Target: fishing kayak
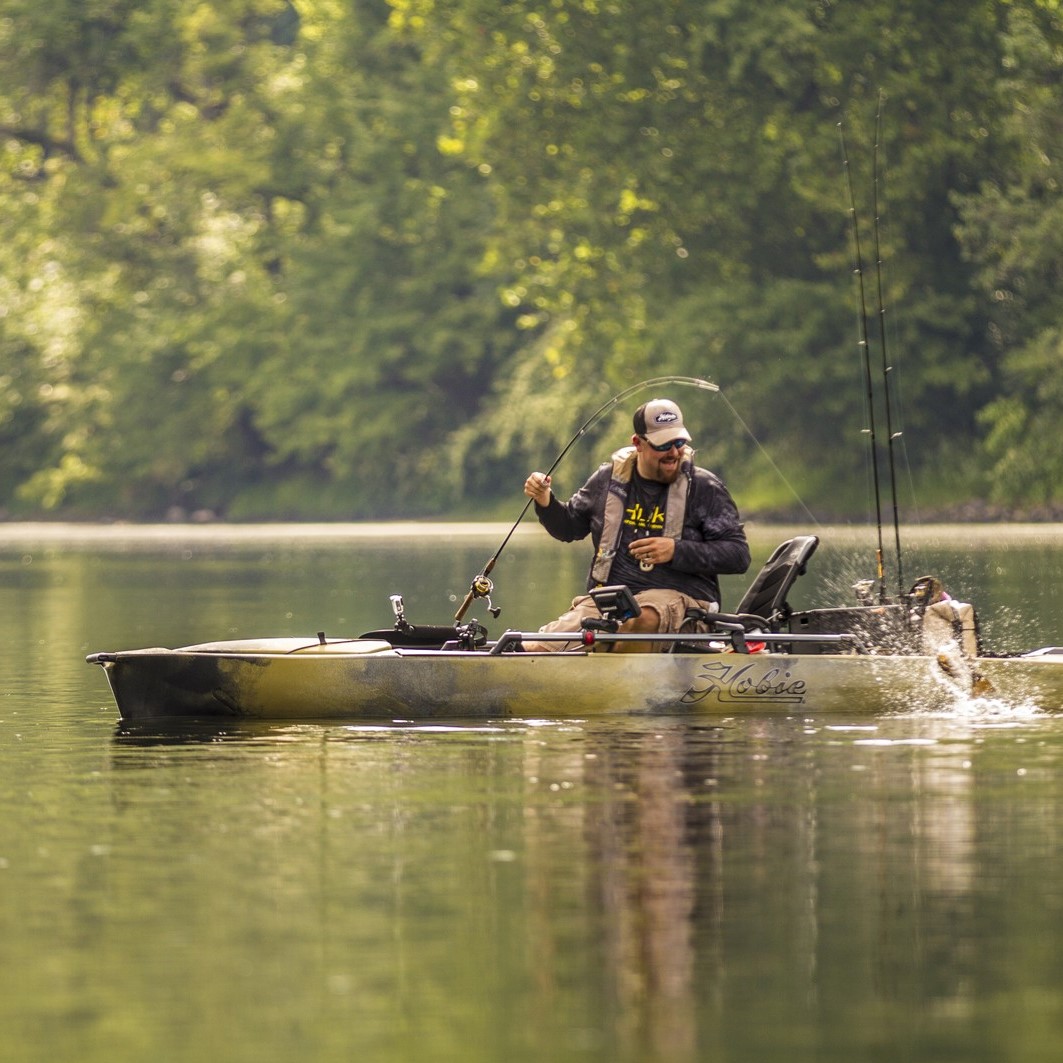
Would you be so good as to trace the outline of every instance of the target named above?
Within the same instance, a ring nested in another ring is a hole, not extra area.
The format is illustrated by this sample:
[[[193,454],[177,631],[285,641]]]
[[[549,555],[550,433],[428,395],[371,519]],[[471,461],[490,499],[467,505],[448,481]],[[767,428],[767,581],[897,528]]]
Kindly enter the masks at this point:
[[[1063,648],[1014,657],[978,659],[968,665],[970,678],[941,656],[863,655],[852,653],[799,654],[768,649],[746,654],[715,650],[636,654],[575,651],[537,653],[410,649],[375,640],[302,640],[286,638],[213,643],[173,649],[145,649],[92,655],[89,660],[103,666],[123,721],[224,717],[268,720],[580,717],[612,713],[661,714],[859,711],[873,713],[939,707],[975,695],[973,675],[977,674],[980,694],[1051,711],[1063,708]]]
[[[1045,647],[1010,657],[980,653],[973,610],[959,602],[910,600],[794,612],[785,599],[818,543],[816,536],[798,536],[780,545],[759,573],[735,613],[701,615],[686,633],[625,635],[620,628],[630,601],[622,588],[602,588],[596,598],[602,617],[578,631],[555,633],[508,631],[491,641],[478,623],[419,627],[408,622],[399,595],[392,596],[395,626],[351,638],[315,636],[220,641],[180,647],[96,652],[86,659],[103,668],[123,722],[175,719],[336,720],[586,717],[611,713],[733,715],[743,713],[893,712],[947,707],[962,699],[984,697],[1051,712],[1063,709],[1063,647]],[[564,644],[560,650],[544,651],[546,640]]]

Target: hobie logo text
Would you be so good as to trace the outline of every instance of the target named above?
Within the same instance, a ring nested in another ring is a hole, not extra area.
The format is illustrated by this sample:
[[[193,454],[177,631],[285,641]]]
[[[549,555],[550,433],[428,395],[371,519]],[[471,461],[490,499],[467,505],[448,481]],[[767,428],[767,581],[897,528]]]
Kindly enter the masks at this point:
[[[805,680],[795,677],[791,671],[757,662],[739,664],[722,661],[714,661],[704,666],[694,684],[681,699],[684,704],[696,704],[709,696],[721,704],[764,703],[787,705],[799,705],[804,702],[807,691]]]

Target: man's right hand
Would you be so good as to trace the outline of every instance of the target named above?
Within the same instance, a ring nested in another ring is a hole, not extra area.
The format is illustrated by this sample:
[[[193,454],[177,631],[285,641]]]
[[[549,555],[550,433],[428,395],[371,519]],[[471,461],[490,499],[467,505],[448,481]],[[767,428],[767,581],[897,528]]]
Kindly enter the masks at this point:
[[[532,472],[524,483],[524,494],[535,500],[536,504],[542,507],[548,506],[551,498],[551,478],[546,474],[539,472]]]

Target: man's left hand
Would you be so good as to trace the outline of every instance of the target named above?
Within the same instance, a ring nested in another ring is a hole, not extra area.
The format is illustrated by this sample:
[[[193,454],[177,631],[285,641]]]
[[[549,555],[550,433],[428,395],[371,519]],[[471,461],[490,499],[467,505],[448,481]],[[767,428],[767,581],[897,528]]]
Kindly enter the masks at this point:
[[[630,545],[629,550],[634,559],[641,563],[652,564],[663,564],[671,561],[675,551],[675,540],[670,537],[663,536],[635,539]]]

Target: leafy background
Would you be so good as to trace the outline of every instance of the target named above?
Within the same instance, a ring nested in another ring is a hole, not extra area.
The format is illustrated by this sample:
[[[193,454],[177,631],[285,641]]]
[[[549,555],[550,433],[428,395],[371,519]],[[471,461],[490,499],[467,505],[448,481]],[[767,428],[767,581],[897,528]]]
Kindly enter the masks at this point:
[[[856,516],[868,508],[870,426],[883,469],[891,426],[903,504],[952,515],[1053,517],[1063,509],[1062,285],[1063,21],[1057,0],[894,0],[747,3],[743,0],[216,0],[0,0],[0,516],[94,519],[351,519],[511,512],[527,469],[546,467],[591,410],[640,379],[668,374],[705,376],[722,386],[728,403],[682,393],[704,463],[724,473],[746,514],[788,515],[800,500],[826,519]],[[575,487],[629,423],[606,417],[559,471],[560,489]],[[842,129],[860,234],[869,347],[865,364]]]

